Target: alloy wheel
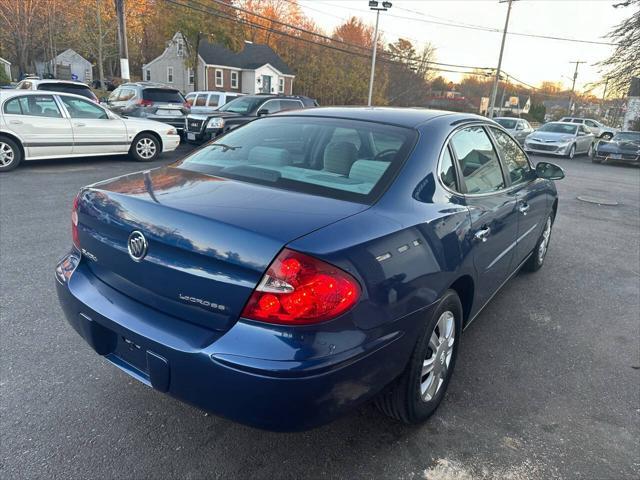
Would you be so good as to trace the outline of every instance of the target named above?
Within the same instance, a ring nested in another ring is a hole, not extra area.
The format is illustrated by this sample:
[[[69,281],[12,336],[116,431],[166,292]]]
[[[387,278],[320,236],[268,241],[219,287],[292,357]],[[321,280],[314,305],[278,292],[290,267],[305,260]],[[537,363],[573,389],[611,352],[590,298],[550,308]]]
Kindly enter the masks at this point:
[[[15,158],[15,153],[12,147],[8,144],[0,141],[0,166],[5,167],[9,166],[14,162]]]
[[[538,248],[537,254],[537,258],[539,265],[543,262],[545,256],[548,249],[552,225],[551,216],[547,220],[540,244]]]
[[[575,151],[576,149],[575,145],[572,145],[569,152],[568,157],[569,159],[573,159],[575,155]]]
[[[426,402],[430,401],[437,395],[446,379],[449,371],[455,340],[455,319],[454,314],[450,311],[445,311],[440,316],[431,334],[429,341],[427,354],[423,362],[421,376],[420,389],[422,400]]]
[[[144,137],[139,140],[136,145],[136,151],[140,157],[146,159],[150,159],[155,155],[156,151],[156,145],[154,141],[150,138]]]

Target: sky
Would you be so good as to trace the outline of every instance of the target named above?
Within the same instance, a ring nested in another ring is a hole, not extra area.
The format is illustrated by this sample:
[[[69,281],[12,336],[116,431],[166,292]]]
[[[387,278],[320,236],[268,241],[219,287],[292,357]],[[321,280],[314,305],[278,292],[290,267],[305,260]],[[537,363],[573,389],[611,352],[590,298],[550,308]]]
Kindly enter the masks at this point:
[[[393,5],[389,11],[381,13],[380,28],[387,43],[395,41],[400,37],[410,39],[417,47],[429,42],[436,47],[436,62],[493,68],[497,66],[502,34],[442,25],[433,22],[465,24],[488,27],[503,31],[508,5],[497,0],[391,0]],[[522,81],[537,87],[545,80],[562,82],[566,88],[570,88],[575,66],[572,61],[586,61],[579,66],[576,88],[580,92],[588,89],[587,85],[600,79],[595,63],[608,57],[613,50],[614,46],[562,41],[507,35],[502,65],[504,71]],[[603,37],[617,24],[632,13],[631,8],[613,8],[614,0],[514,0],[509,21],[508,31],[604,42],[610,41]],[[351,15],[358,16],[371,25],[375,24],[375,12],[368,10],[368,0],[298,0],[304,13],[329,33]],[[462,76],[449,73],[441,73],[447,78],[456,81]],[[592,93],[599,95],[603,92],[599,86]]]

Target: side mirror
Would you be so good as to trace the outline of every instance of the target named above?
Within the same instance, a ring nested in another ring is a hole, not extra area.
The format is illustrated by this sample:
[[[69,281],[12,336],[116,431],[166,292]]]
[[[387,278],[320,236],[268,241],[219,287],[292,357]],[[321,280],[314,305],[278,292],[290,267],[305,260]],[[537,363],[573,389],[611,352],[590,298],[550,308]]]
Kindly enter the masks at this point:
[[[260,109],[257,113],[258,116],[262,116],[267,115],[270,113],[268,109]]]
[[[565,176],[563,169],[557,165],[547,162],[539,162],[536,166],[536,173],[539,178],[554,180],[562,180]]]

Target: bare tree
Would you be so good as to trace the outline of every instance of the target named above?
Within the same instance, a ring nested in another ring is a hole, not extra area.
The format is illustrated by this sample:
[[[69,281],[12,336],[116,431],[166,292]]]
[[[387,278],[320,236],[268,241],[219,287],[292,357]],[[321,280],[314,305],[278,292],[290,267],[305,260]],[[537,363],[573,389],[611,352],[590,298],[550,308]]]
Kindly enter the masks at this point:
[[[640,0],[626,0],[613,5],[615,9],[630,7],[635,10],[630,16],[619,24],[607,35],[617,46],[611,56],[598,64],[603,75],[603,84],[608,78],[608,91],[615,95],[623,95],[627,93],[633,77],[640,77]]]
[[[36,47],[44,44],[43,32],[47,29],[42,28],[45,22],[45,15],[48,9],[45,0],[11,0],[0,2],[0,38],[10,52],[17,65],[20,74],[28,73],[34,66],[34,56],[37,51]]]

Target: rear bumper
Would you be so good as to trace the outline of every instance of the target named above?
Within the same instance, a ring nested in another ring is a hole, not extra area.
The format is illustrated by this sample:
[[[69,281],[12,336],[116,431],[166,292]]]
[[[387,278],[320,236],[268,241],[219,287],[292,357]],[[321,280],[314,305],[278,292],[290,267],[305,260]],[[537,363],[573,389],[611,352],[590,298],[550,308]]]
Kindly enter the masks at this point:
[[[427,312],[423,310],[394,323],[392,330],[374,335],[361,330],[341,331],[342,339],[334,332],[310,332],[241,320],[226,332],[218,332],[169,316],[135,301],[111,288],[93,275],[83,260],[66,282],[56,278],[58,296],[68,322],[96,352],[130,375],[160,391],[218,415],[255,427],[278,431],[304,430],[326,423],[375,395],[402,371],[412,350],[419,321]],[[316,356],[318,345],[335,348],[339,353]],[[348,349],[339,350],[344,343],[352,343]]]
[[[167,124],[172,126],[181,132],[185,130],[185,116],[175,116],[177,117],[166,116],[148,115],[144,118],[155,121]]]

